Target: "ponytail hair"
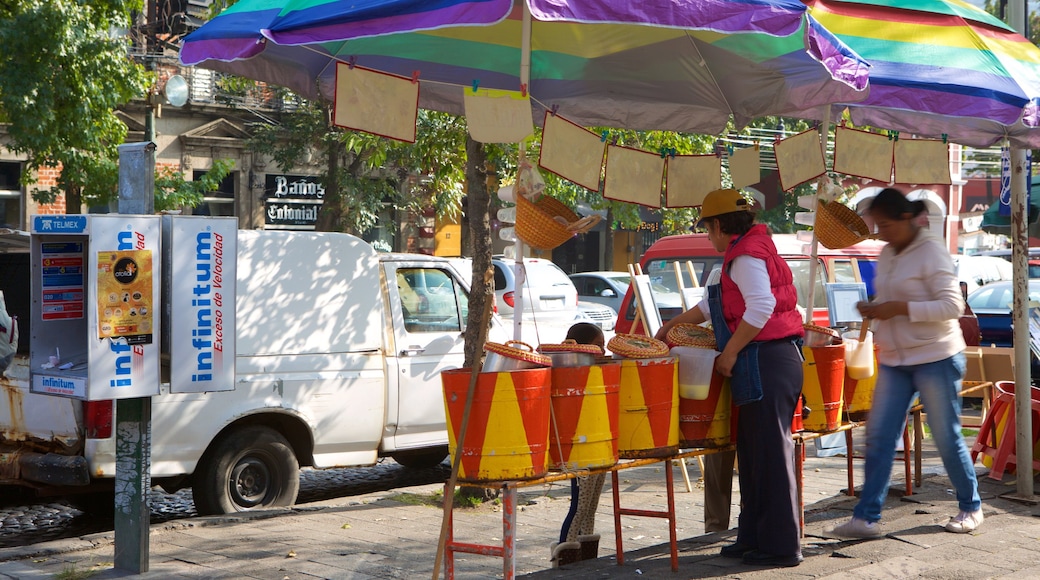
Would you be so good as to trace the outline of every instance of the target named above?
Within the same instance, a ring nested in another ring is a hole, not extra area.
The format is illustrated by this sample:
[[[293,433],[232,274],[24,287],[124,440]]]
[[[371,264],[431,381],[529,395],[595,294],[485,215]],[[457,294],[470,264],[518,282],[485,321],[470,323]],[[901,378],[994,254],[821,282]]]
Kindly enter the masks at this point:
[[[899,190],[892,188],[885,188],[873,199],[867,211],[872,214],[879,214],[891,220],[912,219],[928,211],[923,200],[909,201]]]

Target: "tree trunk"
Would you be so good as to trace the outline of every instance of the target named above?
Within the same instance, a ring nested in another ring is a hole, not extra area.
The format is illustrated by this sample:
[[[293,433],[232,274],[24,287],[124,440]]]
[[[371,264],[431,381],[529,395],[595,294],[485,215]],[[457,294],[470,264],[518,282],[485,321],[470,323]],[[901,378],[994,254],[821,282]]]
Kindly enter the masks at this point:
[[[493,272],[491,261],[490,195],[488,189],[487,155],[483,145],[467,136],[466,186],[467,190],[467,203],[466,210],[473,249],[471,288],[469,299],[469,309],[465,334],[465,367],[469,368],[478,363],[483,348],[483,344],[477,344],[479,324],[484,323],[481,319],[487,300],[492,300],[494,295]],[[477,487],[462,487],[457,490],[458,496],[488,501],[497,497],[498,491]]]
[[[605,219],[606,224],[605,233],[605,239],[604,260],[603,269],[609,271],[615,270],[614,263],[614,238],[613,215],[612,208],[608,207],[607,213]]]
[[[487,185],[487,155],[483,145],[467,136],[466,148],[467,152],[466,169],[467,205],[466,209],[473,248],[471,290],[469,297],[469,310],[465,335],[465,367],[471,367],[478,362],[484,345],[476,344],[481,317],[487,300],[492,300],[494,296],[493,273],[491,262],[490,196]]]
[[[65,198],[65,214],[79,214],[82,210],[82,189],[78,186],[68,186],[64,192]]]
[[[316,231],[339,231],[343,210],[342,196],[340,189],[340,181],[339,177],[342,145],[334,140],[329,140],[327,154],[327,169],[325,183],[325,196],[316,224]]]

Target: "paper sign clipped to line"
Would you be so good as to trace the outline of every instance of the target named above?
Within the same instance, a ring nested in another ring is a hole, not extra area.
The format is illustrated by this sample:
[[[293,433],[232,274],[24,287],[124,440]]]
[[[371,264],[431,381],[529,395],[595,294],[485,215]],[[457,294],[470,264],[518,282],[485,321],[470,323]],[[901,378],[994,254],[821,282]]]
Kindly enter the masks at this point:
[[[545,117],[541,150],[538,165],[543,168],[592,191],[599,191],[605,146],[600,136],[560,116],[547,112]]]
[[[338,62],[336,72],[336,86],[333,117],[334,125],[349,129],[358,130],[414,144],[416,137],[416,124],[418,108],[419,83],[407,78],[371,70],[356,66],[352,68],[347,64]]]
[[[887,183],[891,182],[894,148],[894,143],[885,135],[852,129],[845,127],[837,127],[835,133],[833,171],[847,175],[872,179]]]
[[[604,198],[633,203],[653,208],[661,208],[661,193],[664,174],[665,160],[660,155],[626,147],[612,145],[607,147],[607,157],[603,193]]]
[[[464,98],[465,112],[468,130],[474,140],[483,143],[520,143],[534,132],[530,98],[520,92],[482,89],[475,92],[470,89],[465,89]]]
[[[706,195],[712,191],[721,188],[721,165],[720,160],[716,155],[670,156],[666,161],[666,207],[673,208],[701,206]]]
[[[730,172],[734,188],[738,189],[758,183],[761,179],[760,168],[759,148],[756,144],[755,146],[742,149],[736,151],[729,156],[729,164]]]
[[[948,185],[952,183],[950,168],[948,145],[941,140],[915,139],[901,139],[895,143],[894,156],[895,179],[896,183],[913,184],[944,184]]]
[[[823,153],[821,149],[819,135],[816,130],[809,130],[777,142],[774,147],[781,187],[784,191],[788,191],[801,184],[817,178],[825,173],[826,168]]]

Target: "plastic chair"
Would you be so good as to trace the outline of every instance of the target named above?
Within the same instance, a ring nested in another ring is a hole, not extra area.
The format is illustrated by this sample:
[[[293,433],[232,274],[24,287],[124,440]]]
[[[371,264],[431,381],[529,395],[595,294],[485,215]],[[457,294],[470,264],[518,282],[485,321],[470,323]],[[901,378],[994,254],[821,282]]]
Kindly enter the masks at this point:
[[[979,454],[992,458],[992,465],[988,477],[1000,481],[1009,466],[1015,467],[1017,463],[1016,448],[1015,392],[1015,383],[1010,381],[998,381],[996,385],[997,396],[993,399],[991,409],[981,427],[975,443],[972,447],[971,454],[974,463]],[[1031,386],[1032,440],[1034,447],[1040,435],[1040,389]],[[1033,459],[1032,466],[1034,470],[1040,469],[1040,460]],[[997,427],[1002,422],[1006,425],[998,438]]]

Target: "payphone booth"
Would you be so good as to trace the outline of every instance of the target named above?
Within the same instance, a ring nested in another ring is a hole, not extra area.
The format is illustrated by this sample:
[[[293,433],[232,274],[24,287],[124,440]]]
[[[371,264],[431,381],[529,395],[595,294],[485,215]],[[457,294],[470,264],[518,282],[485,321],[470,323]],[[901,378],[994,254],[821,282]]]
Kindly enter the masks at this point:
[[[30,339],[31,392],[62,396],[89,401],[148,397],[159,394],[160,336],[161,225],[159,216],[107,214],[103,215],[33,215],[31,234],[31,303],[32,331]]]

